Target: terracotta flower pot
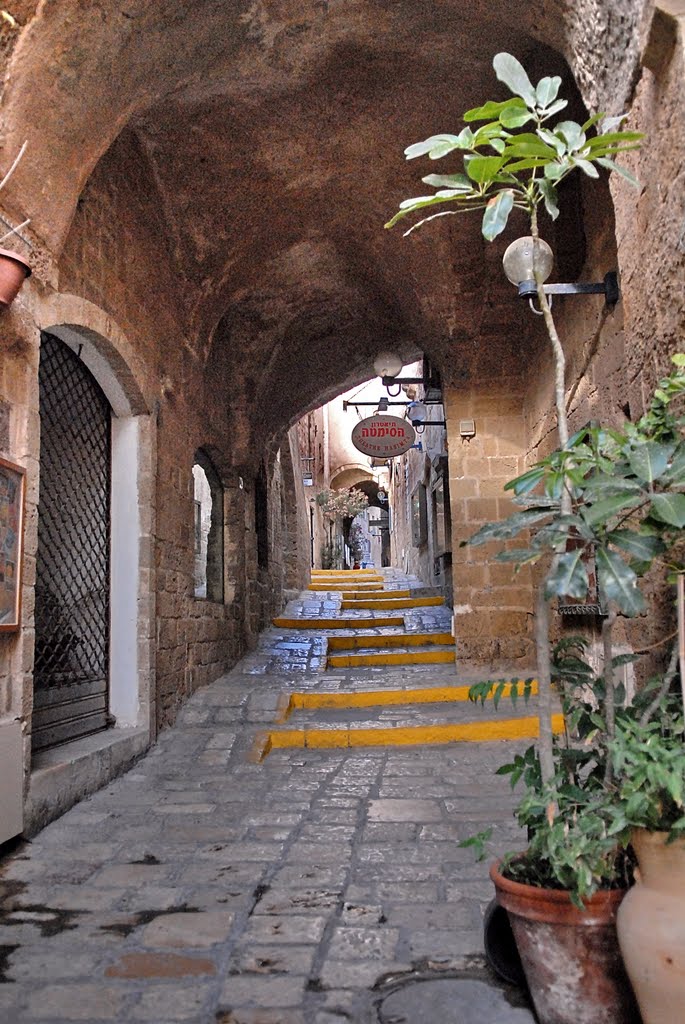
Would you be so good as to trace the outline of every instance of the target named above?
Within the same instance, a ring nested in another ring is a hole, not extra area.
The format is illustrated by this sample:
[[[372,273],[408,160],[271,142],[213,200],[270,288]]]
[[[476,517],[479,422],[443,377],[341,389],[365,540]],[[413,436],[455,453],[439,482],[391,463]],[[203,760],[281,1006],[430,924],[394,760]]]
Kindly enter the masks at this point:
[[[685,839],[680,839],[667,845],[667,833],[635,829],[631,840],[638,860],[639,878],[621,906],[617,926],[621,951],[640,1006],[644,1024],[681,1024],[685,1017]]]
[[[616,912],[625,890],[606,890],[595,893],[582,911],[573,904],[567,892],[533,887],[509,880],[500,873],[498,863],[491,868],[490,875],[496,889],[498,901],[508,912],[530,992],[540,1024],[640,1024],[640,1017],[619,950],[615,926]]]
[[[25,280],[31,273],[31,268],[24,258],[12,251],[0,249],[0,309],[6,309],[13,301]]]

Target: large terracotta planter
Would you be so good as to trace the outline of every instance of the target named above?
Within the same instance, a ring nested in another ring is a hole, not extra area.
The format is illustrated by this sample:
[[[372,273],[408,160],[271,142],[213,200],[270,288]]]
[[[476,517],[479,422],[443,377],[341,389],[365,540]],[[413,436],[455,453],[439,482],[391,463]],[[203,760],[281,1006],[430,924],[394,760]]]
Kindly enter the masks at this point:
[[[636,829],[631,840],[638,860],[639,878],[622,905],[618,917],[618,936],[626,967],[638,1000],[644,1024],[681,1024],[685,1019],[685,840],[681,839],[667,845],[667,833]]]
[[[10,305],[18,293],[25,280],[31,273],[31,269],[28,263],[18,254],[8,250],[0,249],[0,310],[5,309]]]
[[[630,984],[622,963],[615,928],[616,911],[624,895],[624,890],[599,891],[587,902],[585,911],[574,906],[567,892],[529,886],[504,878],[497,863],[491,868],[490,875],[496,889],[498,901],[508,912],[530,992],[540,1024],[640,1024],[640,1018]]]

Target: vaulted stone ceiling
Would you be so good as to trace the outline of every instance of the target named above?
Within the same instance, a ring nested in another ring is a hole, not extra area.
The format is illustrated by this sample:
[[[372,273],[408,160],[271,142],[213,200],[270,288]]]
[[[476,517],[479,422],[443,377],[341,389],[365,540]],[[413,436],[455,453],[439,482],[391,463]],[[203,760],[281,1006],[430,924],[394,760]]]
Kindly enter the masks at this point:
[[[26,137],[30,146],[8,193],[9,202],[31,214],[36,233],[57,256],[67,237],[79,196],[97,163],[116,141],[132,134],[146,158],[176,266],[186,333],[199,356],[231,374],[232,386],[263,400],[259,430],[267,437],[309,407],[368,375],[376,351],[392,346],[408,357],[426,349],[448,376],[497,373],[518,365],[519,334],[534,330],[502,276],[499,260],[505,243],[484,244],[476,218],[449,218],[406,239],[381,227],[401,199],[416,193],[427,167],[404,163],[403,148],[410,142],[456,127],[460,113],[478,101],[504,95],[491,70],[492,55],[502,48],[517,54],[535,74],[565,72],[560,56],[569,9],[559,0],[255,0],[154,0],[61,1],[23,6],[26,25],[13,56],[3,103],[5,152],[12,153]]]

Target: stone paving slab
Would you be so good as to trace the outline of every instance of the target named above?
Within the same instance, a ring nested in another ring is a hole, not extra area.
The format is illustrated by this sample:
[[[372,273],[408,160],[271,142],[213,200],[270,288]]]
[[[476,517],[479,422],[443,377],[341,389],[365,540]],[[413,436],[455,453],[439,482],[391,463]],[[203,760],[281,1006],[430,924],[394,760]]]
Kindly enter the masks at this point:
[[[526,743],[344,750],[277,750],[260,765],[247,759],[256,732],[273,725],[283,694],[304,687],[369,689],[369,679],[381,686],[410,687],[457,676],[454,666],[424,666],[323,674],[311,669],[311,647],[305,669],[292,667],[289,653],[264,636],[259,649],[227,675],[190,697],[176,724],[132,770],[54,822],[0,864],[0,1019],[12,1024],[64,1024],[69,1021],[222,1024],[333,1024],[337,1020],[373,1024],[385,985],[460,969],[482,956],[481,916],[492,895],[486,867],[456,843],[494,821],[493,850],[518,849],[524,840],[510,813],[514,802],[506,780],[494,776],[494,768]],[[257,657],[266,658],[262,671],[254,671]]]

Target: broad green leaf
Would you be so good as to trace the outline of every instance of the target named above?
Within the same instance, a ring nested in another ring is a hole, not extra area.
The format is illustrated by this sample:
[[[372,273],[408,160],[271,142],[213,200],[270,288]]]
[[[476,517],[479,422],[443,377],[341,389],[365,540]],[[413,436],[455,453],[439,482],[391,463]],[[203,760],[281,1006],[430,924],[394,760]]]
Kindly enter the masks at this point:
[[[482,125],[473,136],[472,142],[469,148],[473,149],[485,145],[491,145],[496,139],[505,140],[510,137],[508,132],[504,131],[499,121]]]
[[[547,212],[552,219],[556,220],[559,214],[557,190],[551,181],[543,178],[538,183],[539,190],[543,197]]]
[[[544,168],[549,161],[543,157],[530,157],[505,164],[502,170],[508,174],[514,174],[524,170],[536,168]]]
[[[600,112],[590,117],[582,126],[582,130],[587,133],[588,130],[600,121],[605,115]]]
[[[517,128],[522,126],[532,119],[534,115],[527,109],[516,106],[512,106],[504,109],[500,114],[499,119],[501,124],[506,128]]]
[[[638,479],[650,484],[659,478],[664,473],[675,450],[675,444],[670,444],[648,441],[630,450],[628,454],[628,462],[633,472]]]
[[[407,160],[429,154],[433,160],[439,158],[435,154],[443,156],[457,148],[469,148],[473,134],[467,126],[458,136],[447,134],[432,136],[421,142],[411,145],[404,150]]]
[[[501,156],[491,157],[472,156],[465,158],[465,168],[468,175],[471,180],[481,183],[492,181],[505,162]]]
[[[535,90],[537,105],[544,108],[551,104],[557,97],[562,80],[560,76],[544,77],[538,83]]]
[[[607,534],[607,540],[611,543],[630,554],[632,558],[637,559],[642,562],[650,562],[659,554],[665,550],[665,544],[658,536],[642,534],[626,529],[621,529]]]
[[[616,514],[637,506],[643,499],[642,493],[637,494],[632,490],[625,490],[596,502],[582,512],[583,517],[590,527],[604,523]]]
[[[599,173],[592,163],[586,159],[574,158],[575,165],[579,167],[586,175],[593,178],[599,178]]]
[[[587,141],[586,145],[590,148],[594,149],[617,144],[622,144],[639,141],[644,137],[643,133],[637,132],[626,131],[620,132],[603,133],[595,136]]]
[[[537,523],[549,518],[554,512],[549,509],[542,510],[532,509],[516,513],[504,520],[486,524],[467,540],[461,543],[460,547],[467,544],[475,546],[495,540],[506,540],[512,538],[522,531]]]
[[[547,164],[544,169],[544,175],[546,179],[554,181],[559,179],[566,173],[570,166],[569,161],[565,159],[559,162],[555,161]]]
[[[499,235],[505,228],[514,203],[514,196],[512,190],[505,190],[500,192],[488,202],[483,216],[482,227],[482,233],[486,240],[491,241]]]
[[[470,109],[463,116],[464,122],[470,122],[484,120],[488,121],[498,117],[502,110],[515,106],[525,110],[525,104],[523,100],[517,97],[513,97],[506,100],[497,102],[493,101],[488,101],[484,105]]]
[[[547,144],[554,149],[557,155],[560,156],[566,151],[566,145],[563,139],[546,129],[542,128],[538,128],[537,135]]]
[[[562,136],[565,140],[569,150],[574,151],[579,149],[586,143],[586,136],[582,129],[581,125],[574,121],[563,121],[554,126],[554,133]]]
[[[671,356],[671,362],[675,365],[679,367],[685,367],[685,353],[677,353]]]
[[[674,494],[656,494],[651,496],[651,503],[652,515],[659,520],[673,526],[682,529],[685,525],[685,494],[678,493]]]
[[[533,157],[543,159],[547,161],[556,161],[556,155],[554,151],[539,140],[535,143],[523,142],[509,142],[506,144],[502,155],[509,160],[516,159],[524,159]]]
[[[640,188],[640,182],[628,170],[617,164],[608,158],[599,157],[595,160],[599,165],[611,171],[615,171],[636,187]]]
[[[620,128],[620,126],[627,117],[627,112],[619,115],[605,116],[601,122],[599,130],[600,134],[609,134]]]
[[[589,584],[587,572],[583,559],[583,552],[581,548],[563,553],[558,559],[553,570],[547,578],[545,584],[545,595],[549,598],[556,596],[567,596],[582,600],[586,597]]]
[[[513,56],[505,52],[501,52],[496,55],[493,61],[493,66],[498,80],[502,82],[516,95],[521,97],[529,107],[533,108],[536,104],[536,95],[535,90],[525,70],[519,61]]]
[[[523,495],[534,489],[537,485],[545,476],[545,468],[541,466],[534,467],[505,484],[504,490],[513,490],[516,495]]]
[[[564,109],[568,106],[568,101],[564,99],[559,99],[550,105],[544,112],[544,118],[545,120]]]
[[[596,550],[596,562],[598,582],[601,593],[607,602],[614,601],[624,615],[633,616],[644,610],[645,602],[637,587],[637,577],[635,573],[623,560],[619,555],[608,549],[601,547]]]
[[[431,174],[421,179],[423,182],[437,188],[443,188],[471,190],[473,185],[465,174],[443,175]]]

